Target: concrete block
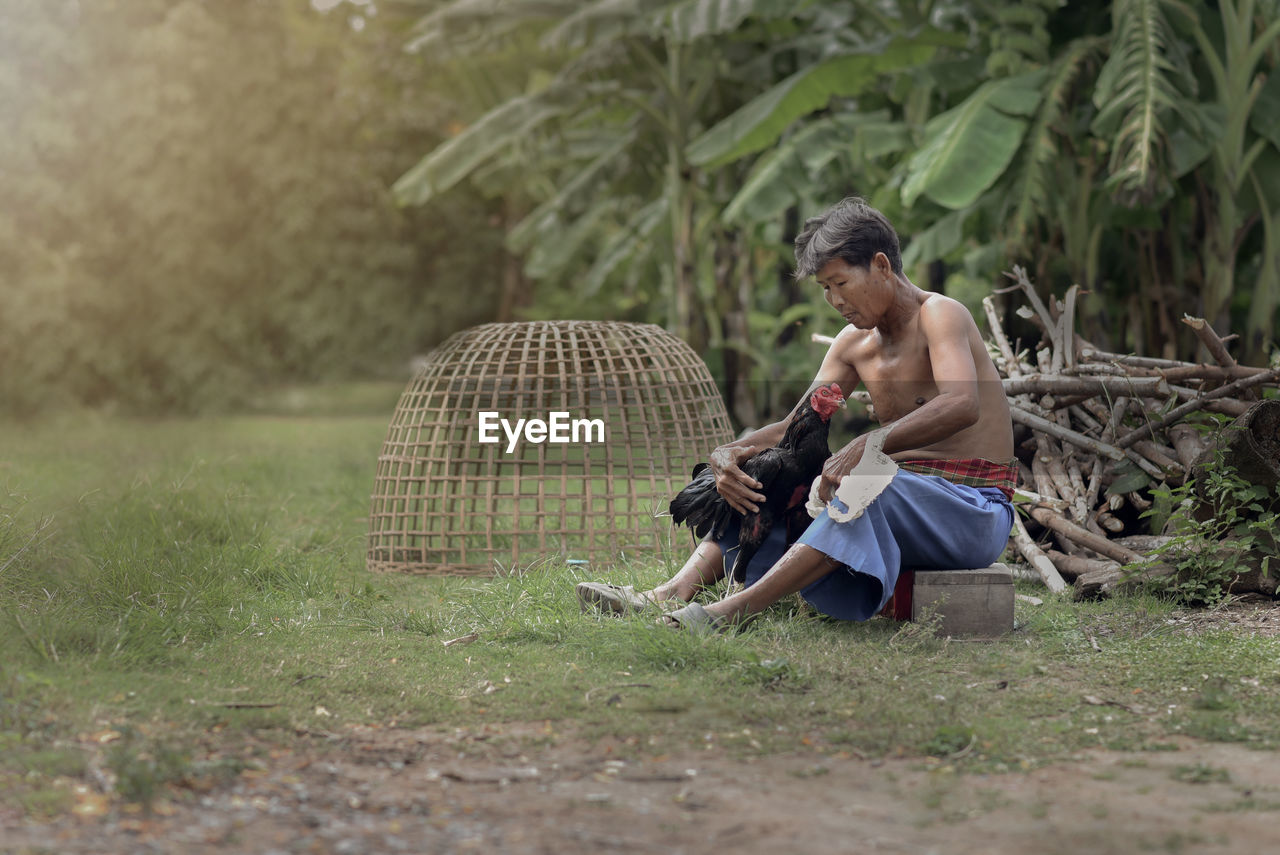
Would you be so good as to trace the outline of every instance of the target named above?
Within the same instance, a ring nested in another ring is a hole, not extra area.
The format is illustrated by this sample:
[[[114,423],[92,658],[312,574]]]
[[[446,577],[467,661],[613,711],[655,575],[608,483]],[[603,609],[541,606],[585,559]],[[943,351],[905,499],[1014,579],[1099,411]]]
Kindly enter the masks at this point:
[[[912,621],[920,620],[924,610],[931,608],[940,618],[937,634],[944,636],[995,637],[1011,631],[1014,623],[1014,590],[1012,573],[1006,565],[998,563],[982,569],[932,570],[915,569],[911,603]]]

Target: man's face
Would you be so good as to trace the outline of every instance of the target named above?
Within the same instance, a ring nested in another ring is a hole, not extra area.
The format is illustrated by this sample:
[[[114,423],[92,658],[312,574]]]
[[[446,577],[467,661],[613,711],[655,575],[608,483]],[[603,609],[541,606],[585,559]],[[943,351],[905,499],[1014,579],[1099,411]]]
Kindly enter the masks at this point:
[[[839,258],[831,260],[818,271],[816,279],[822,287],[826,300],[850,324],[860,329],[870,329],[878,323],[891,302],[891,293],[884,275],[877,264],[879,254],[870,267],[854,266]]]

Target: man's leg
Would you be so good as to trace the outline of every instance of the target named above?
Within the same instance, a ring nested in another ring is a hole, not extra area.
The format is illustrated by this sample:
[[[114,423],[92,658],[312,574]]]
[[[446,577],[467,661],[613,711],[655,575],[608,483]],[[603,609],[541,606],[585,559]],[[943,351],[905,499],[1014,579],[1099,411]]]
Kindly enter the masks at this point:
[[[641,595],[657,601],[674,599],[685,601],[692,599],[700,589],[708,585],[713,584],[723,577],[725,572],[723,552],[716,542],[708,538],[701,542],[677,574],[668,581]]]
[[[714,617],[738,620],[761,611],[786,596],[797,592],[828,575],[841,566],[838,562],[812,547],[796,543],[758,581],[736,593],[706,607],[706,611]]]
[[[670,580],[647,591],[637,593],[631,587],[595,582],[578,582],[574,589],[583,609],[589,608],[620,613],[630,613],[643,610],[648,604],[674,600],[680,602],[691,600],[701,588],[722,578],[724,574],[723,548],[715,541],[708,539],[700,543],[681,569]]]

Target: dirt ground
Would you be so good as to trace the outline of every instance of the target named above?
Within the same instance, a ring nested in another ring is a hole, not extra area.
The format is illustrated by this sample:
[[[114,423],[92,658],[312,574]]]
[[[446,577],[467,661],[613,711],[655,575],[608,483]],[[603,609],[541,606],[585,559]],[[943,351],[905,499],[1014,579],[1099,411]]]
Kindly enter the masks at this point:
[[[1175,750],[1139,752],[1088,751],[1039,769],[988,775],[958,772],[946,762],[927,758],[868,760],[843,752],[813,752],[743,758],[718,747],[672,757],[649,745],[592,740],[539,723],[450,730],[357,727],[334,733],[306,733],[284,743],[218,736],[194,753],[233,753],[254,758],[250,767],[231,777],[199,779],[161,792],[149,814],[100,795],[113,787],[99,764],[91,764],[88,783],[76,784],[73,810],[43,824],[0,806],[0,853],[508,853],[651,852],[826,853],[876,852],[960,855],[1186,853],[1280,853],[1280,765],[1274,752],[1184,739]],[[1184,612],[1176,621],[1195,633],[1230,624],[1236,632],[1280,635],[1280,609],[1240,601],[1225,609]]]
[[[557,734],[536,754],[520,752],[530,734],[496,727],[464,732],[357,729],[338,735],[303,735],[288,748],[259,746],[266,760],[229,781],[187,792],[185,799],[159,799],[150,815],[102,805],[85,791],[72,814],[42,825],[13,813],[0,816],[0,847],[4,852],[113,853],[378,853],[769,852],[1018,853],[1271,852],[1280,850],[1280,770],[1273,754],[1230,745],[1185,742],[1178,751],[1136,753],[1090,752],[1038,770],[993,775],[961,774],[940,761],[905,760],[867,761],[852,756],[808,753],[742,760],[716,750],[669,758]],[[615,752],[640,759],[613,760]]]

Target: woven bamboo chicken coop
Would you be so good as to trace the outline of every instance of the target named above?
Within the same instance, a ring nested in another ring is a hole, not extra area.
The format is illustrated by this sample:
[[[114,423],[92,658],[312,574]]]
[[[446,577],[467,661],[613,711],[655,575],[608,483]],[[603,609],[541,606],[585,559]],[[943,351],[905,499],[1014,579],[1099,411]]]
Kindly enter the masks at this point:
[[[369,520],[368,569],[380,572],[482,575],[558,556],[603,565],[668,543],[673,528],[664,515],[669,499],[686,483],[693,466],[733,435],[725,407],[705,364],[687,344],[655,325],[599,321],[541,321],[482,325],[454,335],[428,356],[400,398],[379,457]]]

